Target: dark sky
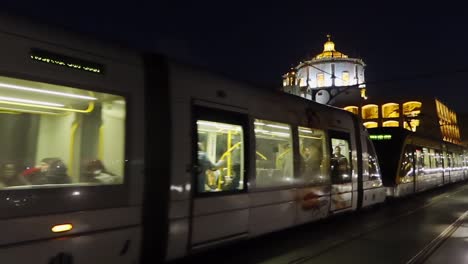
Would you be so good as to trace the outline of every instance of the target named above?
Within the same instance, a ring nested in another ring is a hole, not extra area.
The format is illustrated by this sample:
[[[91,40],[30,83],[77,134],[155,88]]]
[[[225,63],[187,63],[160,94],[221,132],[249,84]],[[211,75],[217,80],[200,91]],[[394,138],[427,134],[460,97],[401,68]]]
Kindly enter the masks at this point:
[[[366,64],[366,77],[369,95],[401,95],[438,97],[456,112],[468,112],[465,101],[468,97],[468,32],[467,28],[468,10],[445,1],[432,5],[427,1],[411,5],[409,0],[405,2],[387,1],[375,1],[375,5],[366,5],[361,1],[348,1],[348,5],[330,1],[286,1],[273,3],[268,1],[157,1],[120,4],[117,0],[105,4],[98,1],[78,1],[74,4],[67,1],[36,1],[3,0],[3,11],[32,18],[61,27],[121,43],[126,46],[164,53],[189,63],[212,68],[239,79],[274,88],[281,86],[281,75],[294,65],[321,52],[328,33],[332,36],[338,50],[352,57],[362,58]]]

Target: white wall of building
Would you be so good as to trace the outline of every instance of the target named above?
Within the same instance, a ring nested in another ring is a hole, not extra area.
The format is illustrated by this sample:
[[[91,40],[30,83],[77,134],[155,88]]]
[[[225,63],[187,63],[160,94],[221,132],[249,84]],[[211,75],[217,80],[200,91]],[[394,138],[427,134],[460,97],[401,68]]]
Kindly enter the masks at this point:
[[[332,75],[332,63],[334,66],[334,73],[336,77],[335,80],[334,86],[346,86],[360,84],[365,82],[364,65],[356,61],[350,60],[344,60],[334,59],[336,60],[316,61],[312,61],[309,63],[313,66],[305,66],[297,70],[297,75],[299,86],[306,86],[308,81],[310,88],[328,87],[333,86]],[[347,84],[343,82],[343,72],[347,71],[349,75],[349,80]],[[324,82],[323,86],[320,86],[317,77],[319,74],[323,74],[324,78]]]

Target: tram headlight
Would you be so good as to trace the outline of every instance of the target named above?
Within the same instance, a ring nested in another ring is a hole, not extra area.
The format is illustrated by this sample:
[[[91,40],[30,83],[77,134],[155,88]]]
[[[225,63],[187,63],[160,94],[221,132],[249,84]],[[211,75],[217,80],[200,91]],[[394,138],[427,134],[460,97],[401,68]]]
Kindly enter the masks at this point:
[[[71,224],[58,224],[60,225],[56,225],[51,228],[51,231],[55,233],[58,233],[65,232],[69,231],[73,229],[73,225]]]

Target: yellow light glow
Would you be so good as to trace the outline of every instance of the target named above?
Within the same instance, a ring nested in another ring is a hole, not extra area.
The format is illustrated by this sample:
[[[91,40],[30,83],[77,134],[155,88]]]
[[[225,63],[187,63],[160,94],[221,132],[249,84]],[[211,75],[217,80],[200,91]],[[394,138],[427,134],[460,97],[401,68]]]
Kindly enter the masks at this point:
[[[373,121],[369,122],[366,122],[362,124],[367,128],[374,128],[378,127],[378,123],[376,122],[372,122]]]
[[[58,233],[65,232],[69,231],[73,229],[73,225],[71,224],[58,224],[60,225],[56,225],[51,228],[51,231],[55,233]]]
[[[385,118],[394,118],[399,117],[399,104],[395,103],[387,103],[382,105],[382,117]]]
[[[347,71],[343,71],[342,73],[342,77],[343,85],[347,86],[348,84],[349,86],[349,72]]]
[[[8,97],[0,96],[0,102],[5,102],[3,101],[11,102],[15,102],[31,104],[40,105],[50,106],[57,107],[64,107],[64,105],[62,104],[53,103],[49,102],[42,101],[30,100],[19,98]]]
[[[4,83],[0,83],[0,87],[10,89],[29,91],[33,92],[40,93],[55,95],[59,96],[68,97],[79,99],[92,100],[97,100],[97,98],[88,96],[77,95],[73,94],[66,93],[53,91],[40,89],[22,86],[17,85],[13,85]]]
[[[378,106],[375,104],[369,104],[362,107],[362,118],[365,119],[374,119],[378,118]]]
[[[398,121],[390,120],[391,121],[387,121],[383,122],[383,125],[381,126],[386,127],[397,127],[399,126],[399,122]]]
[[[48,109],[55,110],[66,111],[71,112],[88,113],[92,112],[94,108],[94,102],[89,102],[88,104],[88,108],[85,110],[80,110],[71,108],[59,107],[50,106],[44,105],[32,104],[28,103],[16,102],[4,101],[0,101],[1,104],[5,104],[12,105],[21,106],[32,107]]]
[[[406,116],[414,116],[412,117],[419,115],[421,111],[422,103],[417,101],[411,101],[403,103],[403,115]]]
[[[358,115],[358,107],[356,106],[346,106],[348,107],[344,107],[344,110],[348,111],[356,115]]]

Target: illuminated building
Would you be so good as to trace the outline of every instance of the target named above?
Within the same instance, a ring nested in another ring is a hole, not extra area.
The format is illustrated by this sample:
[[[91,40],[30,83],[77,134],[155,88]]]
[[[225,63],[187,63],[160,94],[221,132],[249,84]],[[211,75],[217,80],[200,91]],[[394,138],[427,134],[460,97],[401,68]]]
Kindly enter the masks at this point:
[[[343,106],[344,109],[353,113],[361,117],[364,126],[368,128],[379,127],[403,127],[408,130],[421,132],[429,135],[433,137],[441,138],[445,141],[457,144],[461,144],[460,131],[456,113],[444,104],[439,99],[418,99],[412,100],[400,98],[392,100],[381,100],[367,101],[361,105],[349,105]]]
[[[362,120],[364,126],[368,128],[379,127],[402,127],[409,130],[427,134],[433,137],[441,138],[445,141],[461,145],[460,129],[456,113],[436,98],[406,98],[402,97],[393,99],[385,98],[367,97],[364,74],[365,64],[362,59],[351,58],[335,49],[335,45],[328,34],[323,52],[308,60],[300,62],[298,66],[291,68],[289,72],[283,75],[283,91],[292,94],[321,103],[340,107],[359,116]],[[464,130],[468,132],[468,128]]]
[[[349,100],[349,98],[355,98],[359,100],[361,96],[365,97],[365,81],[364,72],[365,64],[361,59],[351,58],[335,49],[335,44],[331,40],[328,34],[328,39],[325,43],[323,52],[310,59],[300,63],[283,76],[283,91],[325,104],[334,104],[343,100]]]

